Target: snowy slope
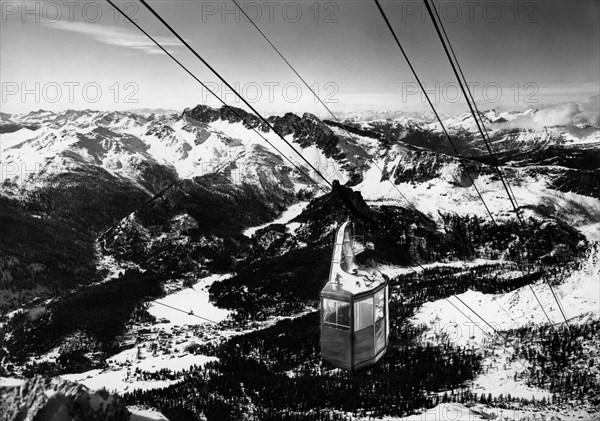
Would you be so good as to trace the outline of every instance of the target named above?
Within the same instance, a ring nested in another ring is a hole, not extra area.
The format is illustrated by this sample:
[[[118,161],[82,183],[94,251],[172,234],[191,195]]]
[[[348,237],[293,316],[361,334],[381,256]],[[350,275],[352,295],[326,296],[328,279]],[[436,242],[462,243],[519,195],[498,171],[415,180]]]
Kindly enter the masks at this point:
[[[121,394],[137,390],[147,390],[167,387],[182,380],[157,380],[144,378],[143,373],[155,373],[163,368],[176,372],[183,370],[188,370],[194,365],[201,366],[210,361],[215,361],[215,358],[198,355],[184,354],[171,357],[149,357],[138,361],[133,357],[116,366],[112,360],[110,368],[103,370],[98,369],[76,374],[67,374],[60,376],[67,380],[80,383],[92,390],[99,390],[104,389]],[[139,369],[142,373],[135,373]]]
[[[158,321],[147,330],[151,333],[141,334],[134,329],[129,333],[136,338],[136,346],[122,351],[106,360],[108,367],[104,369],[96,369],[81,373],[62,375],[66,379],[81,383],[94,391],[103,388],[120,393],[129,392],[138,389],[146,390],[166,387],[181,381],[181,377],[174,379],[155,379],[146,377],[144,373],[156,373],[165,368],[175,373],[188,370],[193,366],[202,366],[208,362],[216,361],[216,358],[188,352],[188,346],[199,340],[190,333],[190,327],[208,323],[198,317],[204,317],[217,322],[224,320],[229,315],[229,311],[217,308],[209,302],[208,288],[214,281],[223,279],[231,275],[212,275],[200,280],[190,287],[180,289],[160,299],[149,302],[148,311]],[[183,309],[191,313],[184,313],[175,309]]]
[[[282,214],[279,218],[271,222],[266,223],[259,226],[249,228],[245,230],[243,234],[248,237],[252,237],[257,231],[268,226],[272,224],[286,224],[293,219],[302,213],[305,209],[309,202],[301,202],[291,206],[285,211]]]
[[[202,317],[217,323],[227,318],[230,312],[226,310],[215,307],[209,300],[209,296],[208,289],[212,283],[219,280],[224,280],[232,275],[214,275],[201,279],[191,287],[185,288],[167,296],[151,302],[148,309],[150,314],[160,320],[168,320],[168,322],[160,323],[156,326],[160,329],[171,330],[176,326],[195,325],[208,322],[199,318]],[[190,313],[183,313],[179,311],[173,310],[173,308],[185,310]]]
[[[130,421],[168,421],[168,419],[158,411],[156,410],[146,408],[142,408],[134,406],[129,406],[128,409],[131,412]]]
[[[535,285],[522,287],[505,294],[485,294],[471,290],[448,299],[425,303],[419,310],[412,321],[416,324],[428,325],[429,335],[442,332],[448,333],[451,340],[457,344],[465,346],[471,345],[480,346],[493,340],[493,330],[478,318],[476,314],[484,314],[487,322],[499,331],[513,329],[530,324],[548,324],[544,309],[553,323],[559,324],[564,320],[547,284],[539,283]],[[600,243],[595,243],[590,249],[587,256],[581,263],[580,268],[574,271],[559,285],[554,287],[555,292],[559,299],[570,323],[581,323],[591,318],[598,319],[600,315]],[[531,287],[542,304],[543,311],[532,292]],[[473,310],[469,310],[461,301]]]
[[[442,165],[435,178],[419,183],[405,182],[394,184],[387,178],[382,178],[382,171],[393,174],[399,167],[406,172],[407,164],[403,159],[404,151],[400,151],[395,159],[379,160],[365,174],[363,182],[356,186],[366,200],[376,205],[390,205],[407,206],[410,202],[420,211],[435,219],[439,219],[439,212],[477,215],[487,219],[489,215],[473,186],[457,186],[457,173],[462,171],[457,161]],[[541,206],[552,210],[552,214],[568,222],[577,228],[591,240],[598,240],[600,228],[600,199],[594,198],[571,192],[562,192],[548,187],[548,179],[538,176],[530,176],[518,170],[511,171],[508,180],[520,208],[526,208],[523,212],[525,216],[539,216],[533,208]],[[493,216],[500,219],[514,217],[514,212],[501,181],[492,175],[481,175],[474,178],[475,184]]]
[[[471,290],[443,300],[425,303],[418,311],[412,320],[413,324],[424,324],[427,328],[424,339],[436,344],[442,336],[460,346],[473,346],[477,349],[493,348],[495,352],[482,361],[483,370],[474,380],[472,384],[473,391],[479,394],[508,395],[529,399],[534,395],[536,399],[551,398],[551,393],[536,387],[529,386],[522,380],[515,380],[515,373],[521,373],[528,370],[530,363],[523,360],[511,361],[507,358],[514,350],[511,343],[504,343],[504,338],[497,335],[496,331],[500,332],[529,325],[544,325],[548,323],[545,312],[554,324],[559,324],[564,320],[547,284],[539,283],[535,285],[522,287],[505,294],[485,294]],[[590,249],[586,258],[582,260],[579,268],[571,273],[555,290],[570,323],[583,323],[591,319],[600,319],[600,243],[595,243]],[[533,296],[532,289],[538,297]]]

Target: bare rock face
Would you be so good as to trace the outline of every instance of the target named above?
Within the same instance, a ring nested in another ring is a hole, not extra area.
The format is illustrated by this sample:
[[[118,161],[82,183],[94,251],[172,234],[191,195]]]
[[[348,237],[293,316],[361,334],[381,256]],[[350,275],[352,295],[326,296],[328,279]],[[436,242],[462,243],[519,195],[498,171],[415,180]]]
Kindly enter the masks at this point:
[[[82,385],[58,378],[47,378],[39,376],[28,380],[19,385],[9,386],[0,386],[0,421],[122,421],[129,420],[130,413],[120,398],[105,391],[93,392]]]

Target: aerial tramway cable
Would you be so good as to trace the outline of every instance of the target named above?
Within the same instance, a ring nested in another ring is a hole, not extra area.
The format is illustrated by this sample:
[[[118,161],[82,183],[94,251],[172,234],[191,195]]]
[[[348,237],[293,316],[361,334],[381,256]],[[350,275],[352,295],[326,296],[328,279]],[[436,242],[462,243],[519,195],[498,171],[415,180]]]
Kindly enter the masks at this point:
[[[278,48],[276,46],[239,4],[238,0],[231,0],[239,10],[279,56],[321,104],[339,125],[352,139],[357,140],[355,137],[345,126],[313,89]],[[434,230],[425,218],[399,189],[393,181],[388,177],[388,180],[400,195],[408,204],[411,209],[415,210],[418,216],[423,220],[430,230]],[[373,163],[377,169],[383,173],[382,170],[375,161]],[[481,316],[470,309],[472,311],[482,320],[491,327]],[[461,159],[456,149],[455,150],[459,159]],[[420,267],[424,270],[423,266],[417,263]],[[441,120],[440,122],[441,126],[443,127]],[[456,298],[462,302],[458,297]]]
[[[421,89],[423,93],[442,129],[445,135],[471,182],[492,221],[496,221],[492,214],[475,183],[464,160],[461,156],[456,147],[444,125],[440,117],[424,87],[415,69],[407,55],[399,40],[378,0],[374,0],[376,5],[382,16],[396,43]]]
[[[293,72],[327,111],[339,125],[353,140],[357,141],[356,137],[352,134],[319,96],[308,83],[300,74],[290,62],[253,20],[239,4],[238,0],[231,0],[252,25]],[[388,180],[394,188],[407,203],[409,207],[415,211],[417,215],[432,232],[434,229],[426,218],[421,214],[413,203],[402,193],[394,182],[389,177]],[[376,161],[373,161],[374,166],[383,173],[383,170],[378,165]],[[449,251],[449,249],[445,243],[443,243],[446,247]]]
[[[184,65],[170,53],[146,31],[125,13],[111,0],[106,1],[146,36],[166,54],[199,83],[210,93],[218,99],[223,105],[231,110],[240,120],[245,121],[243,117],[239,115],[236,110],[227,104],[207,86],[199,79]],[[280,151],[267,139],[249,123],[250,127],[274,149],[282,156],[288,160],[299,172],[312,182],[326,194],[322,187],[308,175],[296,164],[289,158]],[[129,214],[136,212],[143,209],[164,195],[169,190],[183,182],[186,179],[181,179],[171,184],[160,191],[135,210]],[[168,305],[155,300],[155,303],[195,317],[214,324],[219,322],[194,314],[190,311],[186,311],[179,308]],[[121,219],[104,231],[106,233],[118,225]]]
[[[519,211],[514,194],[509,184],[499,166],[499,162],[494,153],[489,142],[487,129],[483,130],[482,126],[485,128],[484,122],[480,115],[461,68],[453,49],[451,54],[448,48],[451,44],[438,13],[435,5],[431,6],[428,0],[423,0],[425,4],[439,38],[443,46],[446,55],[451,65],[453,71],[457,79],[471,113],[475,121],[484,142],[487,150],[492,160],[492,164],[495,168],[510,201],[523,232],[531,239],[531,235]],[[542,276],[549,287],[554,299],[557,304],[567,326],[570,330],[568,320],[559,299],[550,283],[543,265],[541,265]],[[447,36],[444,41],[444,34]]]
[[[237,116],[241,120],[247,123],[249,127],[276,151],[296,168],[303,175],[312,182],[325,193],[327,193],[320,185],[307,174],[295,163],[288,157],[284,154],[276,147],[261,133],[243,118],[234,108],[230,106],[223,100],[182,63],[167,50],[153,37],[146,31],[133,19],[119,8],[112,0],[105,0],[113,7],[157,46],[194,79],[199,83],[220,102]]]
[[[305,163],[331,187],[331,184],[314,165],[309,162],[291,143],[286,140],[284,136],[277,131],[270,122],[259,113],[252,104],[248,101],[230,84],[226,80],[219,72],[215,69],[183,38],[179,34],[173,27],[144,0],[139,0],[174,36],[197,58],[216,76],[254,113],[257,117],[295,152],[300,156]]]
[[[194,79],[199,83],[210,93],[242,121],[246,122],[244,118],[232,107],[226,103],[213,91],[167,50],[136,22],[125,13],[111,0],[106,0],[113,7],[148,38]],[[319,183],[314,180],[298,165],[291,160],[288,156],[284,154],[261,133],[254,127],[251,124],[247,123],[250,128],[260,137],[284,158],[294,166],[303,176],[326,194],[328,194]],[[182,183],[185,179],[180,179],[160,191],[137,208],[131,213],[141,210],[165,194],[169,190]],[[122,218],[105,230],[105,233],[117,226],[120,222]]]
[[[274,44],[239,4],[238,0],[232,0],[232,1],[240,11],[261,35],[279,56],[314,96],[316,100],[320,103],[344,131],[354,140],[358,143],[357,139],[338,118],[324,101],[320,97],[283,54]],[[400,190],[392,180],[389,177],[388,180],[401,197],[405,200],[410,208],[416,211],[416,208]],[[417,211],[418,216],[421,217],[429,229],[433,229],[421,214]],[[373,164],[383,175],[383,168],[382,170],[374,159]],[[357,144],[359,148],[361,147]]]
[[[447,138],[450,142],[457,156],[460,157],[460,155],[443,124],[439,115],[429,97],[420,79],[417,74],[415,69],[407,55],[391,25],[391,24],[378,0],[374,0],[395,41],[410,68],[420,87],[441,126]],[[493,223],[497,226],[497,223],[494,218],[485,201],[476,186],[465,165],[463,160],[461,158],[461,162],[467,173],[480,199],[483,203]],[[549,323],[553,326],[553,324],[530,284],[530,289],[535,297]]]
[[[471,91],[468,85],[467,80],[465,76],[461,66],[458,60],[453,47],[450,41],[445,28],[435,5],[432,2],[432,8],[439,22],[444,35],[444,37],[450,49],[450,51],[459,71],[467,89],[466,90],[473,105],[475,109],[477,116],[481,117],[481,113],[480,113]],[[485,141],[487,137],[486,147],[492,156],[493,161],[499,165],[499,161],[493,156],[493,149],[489,143],[489,134],[487,129],[482,118],[481,123],[485,133],[484,140]],[[516,197],[513,192],[509,184],[507,182],[507,186],[518,209],[518,205]],[[517,211],[517,216],[519,213]]]
[[[254,109],[240,94],[236,92],[227,81],[199,55],[159,14],[147,4],[145,0],[140,0],[180,41],[217,76],[231,89],[235,92],[246,105],[270,128],[308,164],[325,182],[331,186],[332,184],[290,144],[275,130],[271,124]],[[126,18],[132,23],[164,52],[197,81],[226,106],[230,107],[225,103],[190,71],[151,36],[116,6],[111,0],[106,0]],[[455,147],[438,114],[428,98],[428,100],[434,111],[448,139],[452,145],[467,173],[472,182],[473,181],[463,161]],[[264,140],[282,155],[288,159],[295,167],[299,169],[293,162],[279,151],[263,136],[257,132]],[[476,187],[473,182],[473,184],[485,207],[493,221],[493,217],[481,195]],[[192,313],[158,302],[158,304],[189,314]],[[277,50],[281,56],[301,79],[305,83],[305,82],[278,50]],[[416,74],[412,65],[409,61],[410,67],[422,88],[422,85]],[[379,7],[386,22],[390,28],[389,22],[378,4],[377,0],[375,0]],[[485,319],[475,312],[474,310],[469,309],[482,320],[491,327],[485,320]],[[199,316],[195,316],[204,320],[215,323],[213,321]],[[331,111],[326,107],[338,122],[339,124],[343,126]],[[320,187],[317,183],[304,173],[303,174]],[[243,118],[232,109],[232,110],[239,118],[243,120]],[[399,42],[394,34],[397,42],[403,52],[404,52]],[[418,265],[423,269],[425,268],[421,265]],[[162,192],[158,194],[164,194],[164,190]],[[275,47],[271,42],[270,44],[275,48]],[[170,185],[167,189],[171,187]]]
[[[193,311],[186,311],[176,307],[169,305],[163,303],[158,301],[154,301],[154,303],[158,304],[171,309],[184,313],[197,318],[201,319],[210,323],[216,324],[220,323],[219,322],[194,314]]]

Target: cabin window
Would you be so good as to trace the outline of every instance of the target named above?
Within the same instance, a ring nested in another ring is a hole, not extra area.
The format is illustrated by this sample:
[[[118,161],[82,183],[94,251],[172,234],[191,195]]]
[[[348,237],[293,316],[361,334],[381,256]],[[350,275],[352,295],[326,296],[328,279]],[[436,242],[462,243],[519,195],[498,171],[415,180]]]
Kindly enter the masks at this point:
[[[386,290],[382,289],[375,294],[375,321],[379,321],[381,319],[385,316],[385,291]]]
[[[386,309],[386,290],[382,289],[376,293],[374,297],[375,305],[375,352],[377,353],[385,348],[386,344],[387,332],[388,328],[387,324],[389,319],[385,317]]]
[[[373,325],[373,297],[368,298],[360,301],[355,302],[354,306],[355,313],[355,317],[354,330],[357,331]]]
[[[324,298],[323,301],[323,317],[324,323],[332,327],[344,330],[348,330],[350,326],[350,304],[346,302]]]

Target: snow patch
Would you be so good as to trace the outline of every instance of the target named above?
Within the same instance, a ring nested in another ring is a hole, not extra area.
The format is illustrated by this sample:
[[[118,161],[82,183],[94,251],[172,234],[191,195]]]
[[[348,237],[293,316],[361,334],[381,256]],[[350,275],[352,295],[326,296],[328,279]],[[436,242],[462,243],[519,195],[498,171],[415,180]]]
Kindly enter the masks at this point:
[[[488,370],[476,378],[472,384],[472,391],[478,395],[483,394],[487,395],[490,393],[496,397],[501,394],[505,396],[510,395],[514,398],[519,398],[530,399],[534,396],[536,400],[541,400],[542,398],[551,399],[552,393],[536,387],[527,386],[524,382],[514,380],[515,373],[524,371],[530,364],[526,361],[521,359],[516,361],[506,362],[506,353],[502,350],[499,355],[495,355],[487,358],[482,361],[482,367],[491,366]]]
[[[301,202],[290,206],[287,210],[284,211],[280,217],[270,222],[257,226],[246,229],[243,234],[248,237],[252,237],[257,231],[266,227],[273,224],[283,224],[287,225],[290,221],[300,215],[305,209],[309,202]],[[293,230],[292,224],[288,227]]]
[[[135,406],[128,406],[128,410],[130,411],[131,415],[129,419],[131,421],[169,421],[162,413],[156,410],[147,408],[142,408]]]

